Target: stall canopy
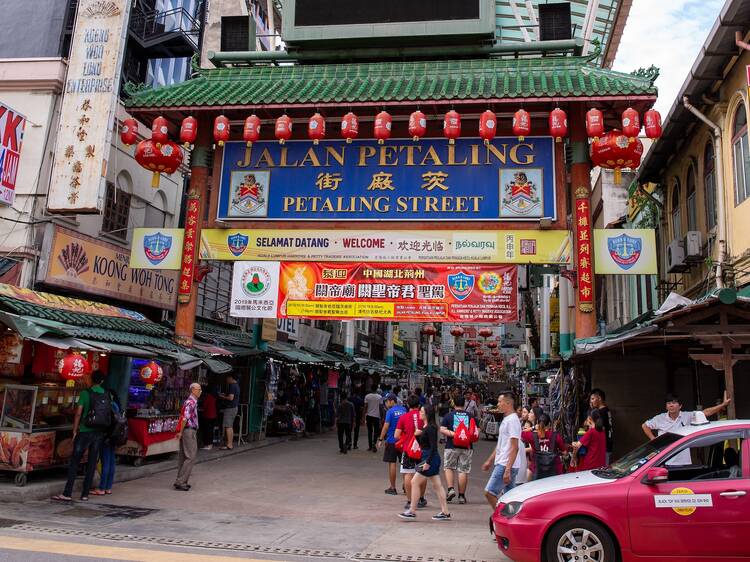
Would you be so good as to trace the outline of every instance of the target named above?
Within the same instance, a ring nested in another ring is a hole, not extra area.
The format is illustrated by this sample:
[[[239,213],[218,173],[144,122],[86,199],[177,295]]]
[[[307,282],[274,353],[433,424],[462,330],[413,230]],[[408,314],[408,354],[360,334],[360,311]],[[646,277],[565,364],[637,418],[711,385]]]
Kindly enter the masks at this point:
[[[139,313],[110,305],[24,289],[0,283],[0,322],[23,337],[62,349],[74,349],[100,351],[133,357],[162,359],[176,362],[180,368],[187,369],[203,364],[212,371],[224,373],[231,369],[231,365],[212,358],[210,354],[200,350],[181,347],[171,340],[172,333],[168,328],[152,322]]]

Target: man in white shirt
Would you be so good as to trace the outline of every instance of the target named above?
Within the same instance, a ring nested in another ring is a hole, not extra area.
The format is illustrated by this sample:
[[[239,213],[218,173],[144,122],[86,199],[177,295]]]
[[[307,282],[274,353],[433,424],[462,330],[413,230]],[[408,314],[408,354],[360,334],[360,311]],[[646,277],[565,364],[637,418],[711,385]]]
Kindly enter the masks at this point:
[[[670,432],[679,427],[689,426],[692,422],[694,417],[694,412],[682,412],[682,401],[678,395],[668,394],[666,398],[666,412],[657,415],[642,424],[642,428],[645,434],[650,440],[654,439],[657,435]],[[692,464],[690,453],[690,449],[685,449],[679,453],[667,462],[668,465],[675,466]],[[716,414],[725,408],[730,402],[725,391],[723,402],[713,407],[706,408],[702,410],[706,417]]]
[[[515,410],[515,399],[511,393],[500,394],[498,401],[498,409],[504,416],[498,432],[498,443],[496,448],[484,463],[482,469],[487,472],[494,465],[493,471],[485,489],[485,496],[489,504],[494,510],[500,497],[515,486],[515,482],[521,463],[521,424]]]
[[[368,435],[369,451],[373,452],[377,452],[376,444],[380,431],[380,424],[381,416],[380,409],[383,402],[383,398],[378,392],[378,387],[374,385],[371,392],[365,396],[365,418],[367,427]]]

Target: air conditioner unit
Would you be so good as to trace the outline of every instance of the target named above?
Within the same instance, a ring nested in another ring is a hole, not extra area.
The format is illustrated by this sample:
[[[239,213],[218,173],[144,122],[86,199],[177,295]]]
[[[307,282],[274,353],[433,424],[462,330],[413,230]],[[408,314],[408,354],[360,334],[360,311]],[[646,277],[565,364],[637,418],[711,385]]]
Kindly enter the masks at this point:
[[[668,246],[667,257],[668,273],[679,273],[687,271],[690,267],[685,260],[685,254],[684,241],[681,239],[673,239]]]
[[[702,233],[699,231],[688,231],[686,236],[684,245],[685,251],[685,261],[694,263],[703,261],[704,256],[702,240]]]

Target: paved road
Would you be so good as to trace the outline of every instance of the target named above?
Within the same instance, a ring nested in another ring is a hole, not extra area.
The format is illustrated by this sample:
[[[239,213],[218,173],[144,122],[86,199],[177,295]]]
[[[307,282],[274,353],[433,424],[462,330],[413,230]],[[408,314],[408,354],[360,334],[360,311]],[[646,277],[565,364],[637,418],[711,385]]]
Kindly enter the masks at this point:
[[[468,493],[469,504],[452,506],[453,522],[434,522],[429,517],[439,510],[435,496],[428,491],[429,508],[421,512],[418,522],[403,522],[395,516],[403,507],[404,497],[385,496],[385,467],[380,455],[360,450],[339,456],[333,434],[321,437],[292,441],[195,466],[190,493],[173,490],[174,473],[168,472],[116,485],[114,495],[68,506],[46,501],[0,505],[0,550],[0,560],[30,560],[26,554],[8,552],[4,538],[29,533],[39,541],[89,541],[149,552],[153,545],[195,549],[207,556],[228,557],[228,548],[238,548],[244,555],[260,559],[277,556],[287,559],[372,559],[380,556],[398,562],[409,555],[462,560],[503,560],[486,526],[490,511],[481,492],[487,476],[479,467],[493,445],[482,441],[475,453],[475,470]],[[77,560],[79,552],[59,552],[61,560]],[[122,558],[104,554],[102,559],[155,560],[162,558]],[[61,535],[61,529],[76,531],[76,536]],[[133,536],[130,543],[123,535]],[[18,521],[30,522],[19,526]]]

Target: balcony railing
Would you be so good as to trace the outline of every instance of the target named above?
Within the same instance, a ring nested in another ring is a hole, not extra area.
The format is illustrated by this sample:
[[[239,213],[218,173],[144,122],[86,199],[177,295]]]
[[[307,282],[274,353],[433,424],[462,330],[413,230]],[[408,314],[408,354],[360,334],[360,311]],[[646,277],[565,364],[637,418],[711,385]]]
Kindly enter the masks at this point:
[[[148,11],[135,8],[131,14],[129,28],[132,33],[147,47],[155,45],[179,35],[191,44],[194,50],[198,50],[201,25],[199,21],[183,8],[177,8],[166,11]]]

